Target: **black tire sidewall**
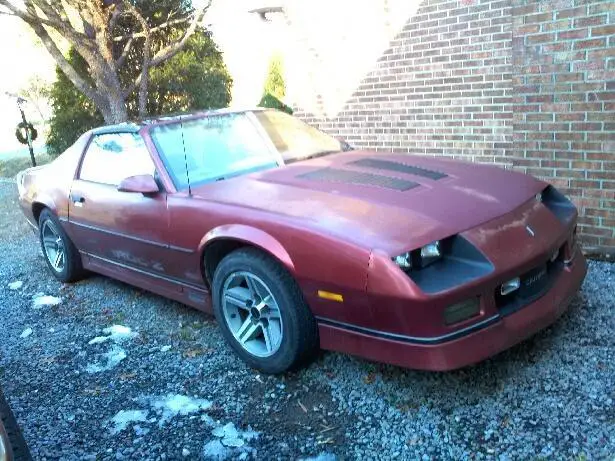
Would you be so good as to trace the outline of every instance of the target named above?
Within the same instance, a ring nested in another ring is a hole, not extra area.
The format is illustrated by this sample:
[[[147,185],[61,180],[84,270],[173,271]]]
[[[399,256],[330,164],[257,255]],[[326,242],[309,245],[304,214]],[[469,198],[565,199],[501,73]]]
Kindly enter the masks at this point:
[[[39,216],[39,240],[45,261],[51,272],[58,280],[66,283],[72,281],[76,276],[78,272],[82,270],[80,256],[77,251],[72,242],[64,230],[58,218],[48,209],[44,209]],[[65,254],[65,264],[63,269],[60,273],[53,267],[48,257],[44,246],[42,229],[45,221],[49,221],[54,225],[63,241]]]
[[[302,303],[303,299],[297,299],[296,292],[293,286],[289,286],[292,280],[285,277],[279,277],[282,268],[276,268],[274,261],[268,261],[263,256],[257,257],[250,253],[239,250],[226,257],[217,267],[214,276],[212,287],[212,297],[214,313],[226,340],[235,352],[247,363],[252,367],[270,374],[282,373],[293,367],[301,357],[300,331],[301,325],[296,308],[298,303]],[[228,276],[235,272],[246,272],[254,274],[266,284],[274,297],[280,309],[283,335],[280,347],[276,353],[268,357],[258,357],[251,354],[242,347],[235,338],[227,325],[222,309],[222,295],[224,283]]]

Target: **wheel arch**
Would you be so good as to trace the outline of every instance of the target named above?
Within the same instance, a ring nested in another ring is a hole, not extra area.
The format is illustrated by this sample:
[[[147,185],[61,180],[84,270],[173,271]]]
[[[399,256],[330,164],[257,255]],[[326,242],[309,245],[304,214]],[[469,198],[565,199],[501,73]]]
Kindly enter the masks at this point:
[[[294,263],[283,245],[274,237],[262,230],[251,226],[237,224],[220,226],[207,233],[200,242],[198,251],[200,255],[201,270],[207,284],[210,285],[216,268],[223,258],[231,252],[243,247],[251,247],[259,249],[275,259],[294,276],[295,270]]]
[[[49,209],[53,213],[57,215],[56,208],[54,201],[49,197],[45,197],[37,196],[32,202],[31,209],[33,217],[37,225],[41,214],[44,209]]]

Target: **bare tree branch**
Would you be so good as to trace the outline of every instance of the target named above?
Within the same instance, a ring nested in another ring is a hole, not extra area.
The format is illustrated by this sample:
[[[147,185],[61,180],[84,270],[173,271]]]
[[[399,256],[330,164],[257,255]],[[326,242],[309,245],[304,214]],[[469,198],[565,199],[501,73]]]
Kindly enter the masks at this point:
[[[16,7],[7,0],[0,0],[0,6],[3,6],[10,11],[6,11],[0,12],[2,14],[16,16],[25,21],[27,20],[34,21],[53,28],[63,33],[71,33],[78,34],[69,23],[54,15],[46,2],[38,0],[29,0],[24,2],[24,6],[33,5],[39,7],[39,3],[45,3],[45,9],[49,10],[49,14],[41,8],[46,17],[39,16],[34,9],[29,10],[22,10]]]
[[[151,60],[152,49],[152,42],[151,29],[147,21],[133,4],[126,0],[125,4],[127,9],[135,17],[142,27],[145,40],[143,51],[142,67],[140,85],[138,97],[138,110],[141,117],[147,116],[147,98],[149,82],[149,72]]]
[[[26,21],[40,39],[59,67],[80,91],[86,96],[96,103],[100,103],[101,98],[97,91],[83,78],[81,77],[66,59],[46,30],[43,26],[34,22],[30,22]]]
[[[122,6],[124,5],[120,4],[113,3],[113,4],[109,6],[109,10],[111,11],[111,15],[109,21],[109,33],[112,33],[116,26],[119,19],[123,12]]]
[[[213,0],[208,0],[207,4],[198,10],[194,16],[192,22],[181,39],[162,49],[151,58],[149,68],[155,67],[170,59],[182,50],[186,45],[191,36],[195,33],[198,26],[202,21],[205,14],[209,8]],[[126,90],[124,94],[129,95],[141,84],[142,72]]]
[[[131,37],[126,43],[122,52],[118,59],[116,61],[115,65],[118,70],[123,66],[127,57],[131,50],[134,43],[134,41]]]
[[[185,23],[190,21],[190,18],[182,18],[168,21],[158,26],[153,27],[150,29],[150,33],[154,33],[169,27],[180,24]],[[120,42],[127,39],[144,38],[145,36],[144,32],[138,32],[133,34],[114,37],[113,40],[115,42]]]
[[[208,0],[207,4],[195,13],[194,19],[180,40],[160,50],[152,59],[152,67],[156,66],[169,59],[182,50],[190,38],[195,32],[199,24],[201,23],[206,12],[210,7],[212,0]]]

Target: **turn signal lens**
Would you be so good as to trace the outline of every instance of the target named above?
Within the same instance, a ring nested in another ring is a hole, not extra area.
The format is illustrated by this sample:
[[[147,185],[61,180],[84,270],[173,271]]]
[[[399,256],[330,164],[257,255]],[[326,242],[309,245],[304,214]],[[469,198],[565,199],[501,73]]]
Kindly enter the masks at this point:
[[[450,325],[464,321],[479,314],[480,310],[480,305],[479,298],[474,298],[450,306],[445,309],[444,316],[445,324]]]
[[[512,293],[520,288],[520,279],[521,278],[517,277],[508,281],[501,285],[500,290],[501,296],[505,296]]]

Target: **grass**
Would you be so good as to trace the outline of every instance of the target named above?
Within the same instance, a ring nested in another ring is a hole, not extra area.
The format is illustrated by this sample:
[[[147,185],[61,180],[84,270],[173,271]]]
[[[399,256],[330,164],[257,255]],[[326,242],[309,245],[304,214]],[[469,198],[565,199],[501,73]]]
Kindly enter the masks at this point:
[[[17,173],[27,168],[31,167],[30,157],[14,157],[5,159],[0,156],[0,178],[8,178],[13,179]],[[37,166],[43,165],[51,161],[51,158],[46,154],[42,154],[38,153],[36,157]]]

